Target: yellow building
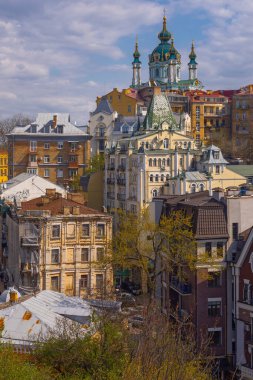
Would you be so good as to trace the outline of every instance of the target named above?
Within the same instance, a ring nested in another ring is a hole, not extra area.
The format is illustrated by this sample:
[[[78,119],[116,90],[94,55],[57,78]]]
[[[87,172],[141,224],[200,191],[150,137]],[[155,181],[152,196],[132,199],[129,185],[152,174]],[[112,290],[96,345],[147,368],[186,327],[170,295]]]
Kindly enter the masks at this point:
[[[45,196],[22,203],[20,208],[6,217],[6,223],[8,231],[7,242],[9,250],[7,262],[7,266],[13,282],[17,286],[22,286],[28,289],[37,288],[41,290],[52,290],[61,292],[73,296],[100,297],[111,295],[113,282],[112,268],[98,263],[108,253],[108,245],[112,238],[112,217],[108,214],[91,209],[73,200],[78,194],[68,194],[68,199],[62,198],[61,194],[56,193],[54,189],[49,189]]]
[[[3,150],[0,150],[0,183],[5,182],[8,180],[8,155],[7,151]]]
[[[115,87],[112,91],[105,95],[103,96],[107,98],[107,99],[111,105],[113,110],[117,112],[119,114],[125,116],[134,116],[138,114],[140,110],[140,109],[144,104],[144,102],[138,98],[138,94],[136,90],[131,88],[125,89],[124,88],[121,92],[116,88]],[[97,105],[101,102],[101,97],[97,97]]]
[[[206,143],[211,143],[220,139],[227,139],[230,135],[230,104],[228,98],[216,92],[191,91],[187,93],[190,100],[190,108],[192,131],[193,137],[198,141],[202,141]]]

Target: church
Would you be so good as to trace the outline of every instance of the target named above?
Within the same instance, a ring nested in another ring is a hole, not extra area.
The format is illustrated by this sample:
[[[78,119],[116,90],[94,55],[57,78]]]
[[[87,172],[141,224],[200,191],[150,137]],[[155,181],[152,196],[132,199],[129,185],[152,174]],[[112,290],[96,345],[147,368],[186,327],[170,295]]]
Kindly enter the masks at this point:
[[[191,50],[189,57],[188,70],[189,72],[188,79],[181,79],[181,56],[175,47],[174,40],[171,34],[167,29],[167,22],[165,14],[163,20],[163,26],[162,31],[157,35],[160,42],[156,48],[152,52],[149,56],[149,83],[141,83],[141,68],[140,53],[138,47],[138,43],[136,40],[135,49],[133,55],[134,59],[132,63],[133,73],[132,83],[131,87],[138,89],[149,86],[158,86],[162,88],[162,90],[170,90],[174,91],[176,90],[183,91],[200,89],[204,88],[197,75],[197,70],[198,64],[196,60],[197,57],[195,51],[194,43],[192,43]]]

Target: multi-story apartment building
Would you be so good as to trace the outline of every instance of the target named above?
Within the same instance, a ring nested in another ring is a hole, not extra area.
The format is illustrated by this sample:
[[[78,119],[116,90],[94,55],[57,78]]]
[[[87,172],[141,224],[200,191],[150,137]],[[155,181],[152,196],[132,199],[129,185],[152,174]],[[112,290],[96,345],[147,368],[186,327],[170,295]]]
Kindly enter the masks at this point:
[[[105,206],[110,209],[121,208],[135,212],[146,206],[151,202],[153,197],[157,196],[162,190],[165,183],[170,177],[189,169],[194,165],[194,157],[199,151],[193,139],[185,135],[185,131],[177,123],[173,115],[167,96],[157,87],[145,118],[143,124],[139,126],[132,137],[122,138],[117,143],[111,142],[107,147],[105,153],[105,179],[104,192]]]
[[[190,110],[192,126],[192,134],[195,139],[200,140],[204,142],[210,142],[214,139],[216,140],[220,138],[225,139],[230,136],[230,120],[231,122],[230,113],[231,113],[229,100],[226,96],[222,95],[218,92],[191,91],[186,93],[190,100]]]
[[[192,321],[196,329],[196,340],[200,343],[202,339],[210,339],[210,345],[212,353],[218,360],[226,356],[226,290],[227,286],[226,275],[226,252],[228,236],[225,206],[222,202],[216,200],[208,195],[207,191],[186,196],[173,196],[157,198],[154,203],[157,203],[158,208],[161,210],[159,203],[163,202],[162,215],[169,216],[172,211],[179,210],[183,210],[185,214],[192,217],[192,226],[194,237],[196,241],[196,254],[199,261],[194,271],[185,271],[181,278],[172,273],[163,273],[161,279],[161,307],[164,313],[169,314],[174,318],[186,321]]]
[[[112,237],[112,218],[107,214],[89,208],[73,200],[78,197],[78,193],[68,194],[68,199],[63,198],[61,194],[57,193],[51,188],[44,196],[21,203],[21,208],[12,208],[10,213],[6,216],[6,222],[7,230],[5,231],[8,251],[7,260],[7,267],[10,283],[29,289],[38,288],[42,290],[53,290],[64,292],[69,295],[84,296],[96,296],[112,292],[112,270],[110,266],[104,266],[101,260],[108,252],[108,247]]]
[[[8,154],[7,150],[1,149],[0,150],[0,183],[4,182],[8,180]]]
[[[246,155],[245,159],[250,158],[246,156],[249,155],[249,151],[252,151],[252,143],[253,121],[253,85],[249,85],[244,88],[238,93],[233,96],[232,101],[232,137],[234,150],[239,154],[243,155],[245,148],[247,148]],[[248,145],[250,141],[250,146]]]
[[[90,153],[89,141],[91,136],[86,133],[82,127],[77,127],[71,123],[69,114],[47,114],[40,113],[34,122],[26,126],[15,127],[13,131],[7,135],[8,141],[8,158],[9,178],[12,178],[21,173],[26,172],[39,175],[55,183],[71,187],[72,180],[84,174],[84,170],[89,161]]]

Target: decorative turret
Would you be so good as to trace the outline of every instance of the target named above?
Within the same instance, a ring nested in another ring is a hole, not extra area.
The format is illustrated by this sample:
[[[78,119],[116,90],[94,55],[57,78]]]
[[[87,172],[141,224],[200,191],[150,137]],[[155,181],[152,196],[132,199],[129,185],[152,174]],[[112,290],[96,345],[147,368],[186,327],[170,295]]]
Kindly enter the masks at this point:
[[[169,60],[173,59],[174,60],[178,59],[177,58],[177,52],[174,45],[174,39],[172,36],[171,41],[171,46],[169,52],[170,56],[169,54]]]
[[[194,80],[197,79],[197,65],[198,65],[196,61],[196,56],[197,58],[195,51],[194,42],[192,42],[191,51],[189,55],[190,60],[188,64],[189,70],[189,78],[190,80]]]
[[[166,21],[167,21],[165,14],[165,13],[164,11],[163,23],[163,27],[162,31],[158,34],[158,37],[162,43],[168,43],[169,39],[170,41],[171,35],[171,34],[167,29]]]
[[[139,59],[140,58],[140,54],[138,48],[138,42],[136,37],[135,50],[133,54],[134,59],[132,63],[133,68],[133,72],[132,87],[136,87],[140,85],[141,83],[141,63]]]

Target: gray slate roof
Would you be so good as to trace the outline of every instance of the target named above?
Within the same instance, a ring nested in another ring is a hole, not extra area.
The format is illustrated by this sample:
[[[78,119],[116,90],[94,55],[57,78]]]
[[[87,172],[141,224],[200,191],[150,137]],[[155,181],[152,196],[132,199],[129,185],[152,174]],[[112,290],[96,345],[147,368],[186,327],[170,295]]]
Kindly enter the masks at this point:
[[[93,113],[92,111],[92,115],[94,115],[101,112],[102,113],[108,114],[112,114],[114,111],[111,105],[107,99],[106,97],[102,97],[101,101],[100,102],[97,106],[96,110]]]

